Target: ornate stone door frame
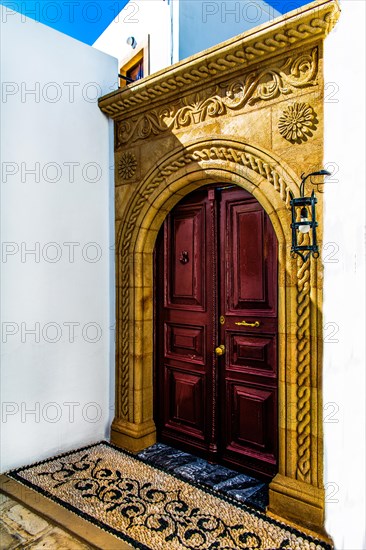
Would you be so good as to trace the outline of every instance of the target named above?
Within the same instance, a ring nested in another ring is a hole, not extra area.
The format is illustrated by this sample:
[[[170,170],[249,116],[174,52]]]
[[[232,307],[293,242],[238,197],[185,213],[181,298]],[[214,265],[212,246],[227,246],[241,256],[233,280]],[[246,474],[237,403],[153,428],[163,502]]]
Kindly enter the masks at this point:
[[[157,233],[168,212],[183,196],[200,186],[214,182],[231,182],[249,191],[261,204],[270,217],[278,239],[279,277],[279,472],[270,485],[270,512],[322,533],[324,518],[322,399],[322,268],[321,261],[303,262],[290,257],[291,242],[289,202],[290,190],[297,196],[301,172],[321,167],[323,150],[322,121],[323,90],[322,69],[322,40],[338,18],[338,5],[332,0],[322,0],[274,21],[145,79],[123,91],[115,92],[99,100],[101,109],[116,120],[115,141],[116,185],[116,257],[117,271],[116,408],[111,437],[115,444],[136,452],[156,441],[153,410],[153,252]],[[320,244],[322,233],[322,201],[320,195],[318,206]]]

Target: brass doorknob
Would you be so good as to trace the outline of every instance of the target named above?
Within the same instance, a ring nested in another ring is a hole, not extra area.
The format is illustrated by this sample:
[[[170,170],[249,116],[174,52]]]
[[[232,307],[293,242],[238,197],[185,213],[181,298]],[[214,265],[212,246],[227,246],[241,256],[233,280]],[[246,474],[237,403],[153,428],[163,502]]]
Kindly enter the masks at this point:
[[[225,346],[223,345],[221,345],[215,348],[215,353],[217,356],[221,356],[225,354]]]

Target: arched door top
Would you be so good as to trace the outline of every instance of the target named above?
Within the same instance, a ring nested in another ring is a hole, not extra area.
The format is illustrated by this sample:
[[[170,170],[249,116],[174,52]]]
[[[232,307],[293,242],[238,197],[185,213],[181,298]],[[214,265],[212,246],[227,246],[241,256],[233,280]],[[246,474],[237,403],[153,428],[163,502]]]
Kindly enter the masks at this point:
[[[221,139],[212,137],[177,148],[174,152],[167,155],[149,172],[133,194],[126,209],[126,217],[117,238],[117,246],[120,254],[124,254],[131,248],[142,253],[145,248],[144,238],[147,238],[147,230],[157,232],[167,213],[185,195],[196,188],[217,181],[226,181],[242,187],[254,195],[269,215],[277,233],[289,232],[290,217],[289,212],[290,191],[297,195],[298,189],[295,173],[272,153],[246,143],[241,143],[233,139]],[[149,247],[153,248],[153,243],[148,239]],[[146,228],[146,233],[140,230]]]

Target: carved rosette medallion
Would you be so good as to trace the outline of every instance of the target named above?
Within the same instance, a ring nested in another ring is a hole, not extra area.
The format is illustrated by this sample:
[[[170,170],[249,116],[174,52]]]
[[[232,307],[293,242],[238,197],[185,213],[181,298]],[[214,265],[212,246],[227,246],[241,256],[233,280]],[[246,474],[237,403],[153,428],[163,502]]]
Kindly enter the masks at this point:
[[[122,156],[118,164],[118,173],[121,178],[126,180],[132,178],[136,172],[137,164],[136,156],[130,152],[125,152]]]
[[[282,115],[279,119],[278,128],[280,133],[284,138],[292,143],[301,143],[308,140],[316,129],[318,121],[317,116],[312,106],[307,103],[297,103],[297,102],[285,109]]]

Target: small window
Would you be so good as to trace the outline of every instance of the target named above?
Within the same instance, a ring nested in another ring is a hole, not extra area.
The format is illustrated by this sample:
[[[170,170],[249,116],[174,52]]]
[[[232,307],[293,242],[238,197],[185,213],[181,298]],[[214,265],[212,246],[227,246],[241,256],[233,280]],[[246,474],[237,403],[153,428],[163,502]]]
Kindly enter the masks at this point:
[[[126,71],[126,76],[134,81],[143,78],[143,57],[138,63]]]
[[[139,50],[133,56],[128,59],[121,60],[121,67],[119,71],[121,75],[134,81],[139,80],[145,76],[149,75],[149,36],[141,45]],[[119,84],[121,88],[130,83],[123,78],[120,78],[120,82]]]

